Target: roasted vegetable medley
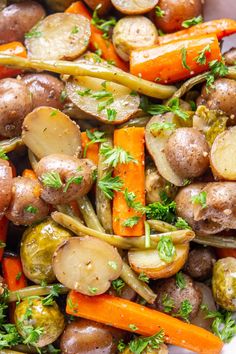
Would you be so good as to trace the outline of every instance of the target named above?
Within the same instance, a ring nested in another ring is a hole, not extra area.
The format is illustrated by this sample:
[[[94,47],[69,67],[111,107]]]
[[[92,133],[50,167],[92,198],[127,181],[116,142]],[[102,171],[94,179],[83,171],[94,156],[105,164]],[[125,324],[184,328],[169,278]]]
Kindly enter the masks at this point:
[[[171,354],[174,346],[182,353],[182,347],[195,353],[220,354],[225,343],[229,343],[236,334],[235,310],[236,304],[236,49],[222,50],[221,39],[236,33],[236,20],[228,18],[204,21],[204,3],[200,0],[87,0],[74,2],[70,0],[14,1],[1,0],[0,8],[0,354],[42,353],[83,354]]]

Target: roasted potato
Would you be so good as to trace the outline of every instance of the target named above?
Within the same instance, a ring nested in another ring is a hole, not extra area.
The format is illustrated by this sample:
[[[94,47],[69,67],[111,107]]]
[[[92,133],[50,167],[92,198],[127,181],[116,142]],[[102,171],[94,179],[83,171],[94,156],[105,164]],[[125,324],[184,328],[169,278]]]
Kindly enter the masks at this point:
[[[204,280],[209,279],[212,275],[213,268],[214,264],[216,261],[216,257],[215,253],[213,249],[208,247],[202,247],[191,250],[189,254],[188,259],[184,267],[184,271],[190,276],[194,279],[200,280]]]
[[[53,269],[58,280],[68,288],[78,291],[83,294],[91,296],[95,296],[104,293],[109,289],[111,281],[119,277],[122,269],[122,260],[117,250],[105,242],[89,236],[85,236],[83,237],[74,237],[64,242],[58,247],[53,256]]]
[[[232,65],[236,65],[236,48],[231,48],[230,50],[225,53],[224,54],[225,64],[230,66]]]
[[[112,40],[117,53],[124,61],[129,61],[129,56],[132,50],[145,47],[146,46],[150,46],[155,44],[157,40],[158,34],[157,30],[154,24],[147,18],[143,16],[130,16],[122,18],[118,21],[113,30]]]
[[[111,0],[112,3],[117,10],[124,14],[131,15],[137,15],[146,13],[150,11],[157,5],[158,1],[159,0]]]
[[[183,178],[191,178],[198,177],[204,174],[209,166],[209,147],[204,135],[196,129],[192,128],[179,128],[170,136],[165,146],[165,151],[166,157],[171,167],[175,172],[177,174]]]
[[[9,205],[11,200],[12,194],[13,177],[12,170],[11,166],[10,166],[8,161],[1,159],[0,160],[0,177],[1,175],[0,182],[0,219],[1,219]]]

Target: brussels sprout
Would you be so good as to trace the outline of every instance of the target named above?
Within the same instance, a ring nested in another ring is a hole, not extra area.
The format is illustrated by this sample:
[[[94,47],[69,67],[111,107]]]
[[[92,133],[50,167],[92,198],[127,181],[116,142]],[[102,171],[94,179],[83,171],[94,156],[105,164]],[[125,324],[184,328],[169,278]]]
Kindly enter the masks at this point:
[[[52,269],[52,258],[53,254],[58,246],[64,241],[68,239],[72,234],[68,231],[64,229],[50,219],[47,220],[26,230],[22,238],[20,254],[24,273],[26,277],[35,283],[39,284],[43,281],[47,283],[51,283],[56,280],[56,278]]]
[[[42,302],[43,298],[37,297],[30,297],[25,299],[17,306],[14,314],[14,318],[18,332],[24,338],[27,343],[34,345],[38,347],[42,347],[52,343],[60,336],[64,329],[65,325],[64,316],[60,311],[58,306],[55,301],[51,306],[45,306]]]
[[[228,257],[218,260],[215,264],[213,270],[212,286],[213,294],[216,303],[220,305],[224,309],[232,311],[236,311],[236,276],[235,278],[236,270],[236,259],[232,257]]]

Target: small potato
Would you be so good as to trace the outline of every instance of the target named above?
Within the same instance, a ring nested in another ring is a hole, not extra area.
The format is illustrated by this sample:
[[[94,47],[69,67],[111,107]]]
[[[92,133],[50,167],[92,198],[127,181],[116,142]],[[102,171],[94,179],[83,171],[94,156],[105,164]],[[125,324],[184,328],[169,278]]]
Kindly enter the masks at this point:
[[[204,105],[208,108],[212,110],[220,110],[224,112],[229,118],[228,124],[234,125],[236,122],[236,107],[234,103],[236,99],[236,81],[232,79],[224,78],[220,78],[214,81],[214,87],[210,89],[205,86],[203,86],[201,94],[197,101],[197,104]]]
[[[42,191],[41,195],[42,199],[49,203],[54,205],[61,204],[65,204],[87,194],[91,188],[93,183],[93,172],[95,168],[94,164],[88,159],[77,159],[77,158],[62,154],[53,154],[45,157],[40,160],[36,167],[35,172],[42,184]],[[48,182],[48,176],[50,177],[52,174],[57,175],[57,179],[59,179],[59,185],[54,185]]]
[[[24,177],[17,177],[13,179],[12,194],[12,198],[9,206],[6,212],[6,217],[10,220],[16,225],[30,225],[43,219],[47,216],[49,212],[49,208],[47,204],[40,198],[41,193],[41,189],[39,181]]]
[[[4,137],[13,137],[21,135],[22,125],[25,116],[31,111],[32,107],[32,102],[31,98],[30,93],[26,85],[22,82],[16,79],[7,78],[7,79],[0,80],[0,134]]]
[[[156,43],[158,37],[158,33],[156,28],[154,24],[147,18],[143,16],[128,16],[130,17],[125,17],[119,20],[115,26],[113,32],[112,40],[116,50],[118,54],[123,60],[128,61],[131,51],[137,49],[153,45]]]
[[[212,248],[206,247],[199,247],[201,248],[197,248],[190,251],[189,256],[184,268],[185,272],[190,276],[195,279],[202,280],[202,281],[208,279],[212,276],[213,266],[216,261],[216,257],[214,252]]]
[[[194,218],[196,221],[209,220],[219,224],[224,228],[236,229],[236,182],[214,182],[212,183],[208,183],[202,190],[202,192],[205,192],[206,198],[206,206],[204,207],[200,204],[194,204]]]
[[[21,81],[25,82],[32,96],[32,100],[33,108],[43,106],[47,106],[62,110],[63,106],[61,98],[61,94],[64,88],[63,83],[56,77],[49,74],[38,73],[36,74],[27,74],[21,77]]]
[[[196,129],[192,128],[179,128],[170,136],[166,144],[165,149],[165,153],[168,161],[173,170],[180,176],[183,178],[191,178],[198,177],[204,174],[209,166],[209,147],[204,135]]]
[[[118,329],[108,326],[92,321],[84,319],[79,319],[81,320],[76,320],[67,325],[61,338],[60,343],[60,347],[63,354],[115,354],[117,351],[117,345],[120,339],[124,336],[124,332]]]
[[[9,43],[9,42],[18,41],[23,42],[25,33],[26,33],[41,19],[45,16],[45,12],[43,8],[39,3],[32,1],[25,1],[16,4],[12,4],[4,9],[0,13],[0,44]]]
[[[167,263],[160,259],[159,255],[158,250],[133,251],[129,251],[128,256],[129,263],[132,269],[139,274],[144,273],[151,279],[156,279],[167,278],[175,274],[182,268],[186,261],[188,256],[189,246],[187,243],[182,245],[176,245],[176,255],[174,259],[171,263]]]
[[[163,16],[157,15],[155,17],[155,22],[158,28],[162,30],[164,33],[168,33],[178,31],[183,29],[182,23],[186,20],[191,19],[198,16],[202,13],[202,0],[159,0],[158,5],[163,12],[164,10]]]
[[[84,1],[88,6],[90,8],[94,11],[97,7],[99,5],[101,5],[98,11],[99,16],[103,16],[108,13],[111,8],[111,0],[84,0]]]
[[[115,8],[119,11],[124,14],[131,15],[137,15],[146,13],[150,11],[157,5],[158,1],[159,0],[111,0],[112,3]]]
[[[108,290],[110,286],[110,282],[120,276],[122,268],[122,260],[117,250],[105,242],[89,236],[82,237],[73,237],[61,244],[54,253],[53,260],[53,270],[58,280],[63,284],[70,289],[76,290],[85,295],[93,296],[102,294]]]
[[[116,291],[113,287],[112,285],[109,290],[109,292],[108,290],[109,295],[114,295],[112,296],[120,297],[127,300],[135,302],[135,301],[137,298],[137,293],[131,288],[126,284],[119,290],[121,291]]]
[[[1,159],[0,160],[0,220],[8,207],[11,199],[12,193],[12,186],[13,180],[12,169],[10,166],[8,161]]]
[[[236,65],[236,48],[231,48],[230,50],[225,53],[224,54],[225,64],[229,66],[234,65]]]

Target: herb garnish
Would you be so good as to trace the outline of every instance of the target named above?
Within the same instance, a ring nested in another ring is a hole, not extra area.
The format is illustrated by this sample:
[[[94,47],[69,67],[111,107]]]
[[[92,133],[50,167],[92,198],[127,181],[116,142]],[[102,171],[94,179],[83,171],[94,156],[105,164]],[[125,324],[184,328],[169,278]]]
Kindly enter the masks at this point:
[[[103,145],[100,149],[101,154],[106,158],[104,162],[106,164],[112,167],[116,167],[118,164],[118,163],[122,164],[126,164],[130,162],[136,163],[137,164],[138,163],[137,160],[132,157],[130,153],[126,151],[122,148],[120,147],[116,147],[112,148],[108,145],[107,144],[103,144]]]
[[[111,172],[106,175],[98,182],[98,186],[103,192],[108,199],[112,199],[114,195],[114,191],[121,191],[121,190],[123,186],[123,182],[120,178],[119,176],[113,177]]]
[[[203,18],[200,14],[200,16],[189,19],[182,22],[182,27],[187,28],[191,27],[195,25],[199,24],[203,22]]]

